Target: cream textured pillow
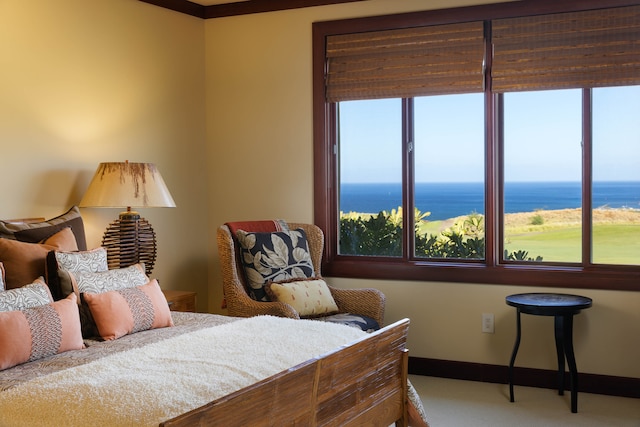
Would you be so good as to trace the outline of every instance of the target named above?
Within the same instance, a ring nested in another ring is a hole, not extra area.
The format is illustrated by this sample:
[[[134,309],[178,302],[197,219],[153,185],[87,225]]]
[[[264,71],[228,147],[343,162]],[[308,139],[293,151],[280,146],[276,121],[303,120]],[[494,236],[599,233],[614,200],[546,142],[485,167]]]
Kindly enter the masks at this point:
[[[106,340],[113,340],[128,334],[151,329],[174,326],[168,304],[155,278],[150,282],[142,286],[97,294],[85,293],[84,298],[90,309],[101,337]]]
[[[144,265],[140,263],[124,268],[116,269],[98,272],[89,272],[85,271],[69,272],[74,290],[78,293],[101,293],[144,285],[150,281],[145,272]]]
[[[99,247],[94,249],[85,251],[55,251],[54,254],[59,268],[76,272],[98,272],[108,270],[107,255],[106,249],[103,247]]]
[[[53,302],[48,286],[44,283],[44,279],[40,277],[31,284],[22,287],[0,292],[0,312],[4,312],[27,309],[48,304]]]
[[[71,294],[67,299],[20,311],[0,312],[0,366],[0,370],[6,369],[19,364],[39,359],[59,353],[84,347],[80,329],[78,310],[75,294]]]
[[[318,317],[337,313],[339,310],[325,281],[321,279],[310,279],[308,280],[294,281],[278,283],[274,282],[267,284],[266,289],[272,300],[289,304],[298,312],[301,317]]]
[[[4,280],[5,282],[5,273],[3,264],[0,261],[0,291],[4,291],[5,289]]]
[[[51,290],[53,296],[56,300],[64,298],[74,291],[70,273],[93,273],[104,272],[108,270],[107,253],[105,248],[100,247],[86,251],[52,251],[47,254],[46,265],[46,280]]]

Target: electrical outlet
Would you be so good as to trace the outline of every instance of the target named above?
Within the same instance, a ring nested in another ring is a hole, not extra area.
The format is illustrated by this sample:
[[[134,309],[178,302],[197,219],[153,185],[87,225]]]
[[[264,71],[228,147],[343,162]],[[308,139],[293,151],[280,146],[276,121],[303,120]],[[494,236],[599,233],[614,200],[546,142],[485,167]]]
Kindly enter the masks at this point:
[[[495,332],[494,327],[494,314],[492,313],[483,313],[482,316],[482,332],[485,333],[491,333],[493,334]]]

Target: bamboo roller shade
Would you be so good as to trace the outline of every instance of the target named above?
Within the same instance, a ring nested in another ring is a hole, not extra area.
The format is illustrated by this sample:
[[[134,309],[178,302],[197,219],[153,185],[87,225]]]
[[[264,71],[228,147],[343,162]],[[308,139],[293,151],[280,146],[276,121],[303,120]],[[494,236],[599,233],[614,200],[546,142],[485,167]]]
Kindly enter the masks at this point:
[[[465,23],[327,36],[326,45],[326,96],[328,103],[349,100],[407,97],[428,95],[483,92],[484,22]]]
[[[493,92],[612,86],[640,84],[640,6],[627,7],[496,20],[492,21],[493,60],[491,75]]]
[[[492,40],[491,91],[498,92],[613,86],[640,84],[640,6],[625,7],[494,20],[490,22]],[[327,36],[326,45],[326,101],[333,102],[361,99],[391,98],[478,92],[483,91],[485,55],[484,22],[474,22]]]

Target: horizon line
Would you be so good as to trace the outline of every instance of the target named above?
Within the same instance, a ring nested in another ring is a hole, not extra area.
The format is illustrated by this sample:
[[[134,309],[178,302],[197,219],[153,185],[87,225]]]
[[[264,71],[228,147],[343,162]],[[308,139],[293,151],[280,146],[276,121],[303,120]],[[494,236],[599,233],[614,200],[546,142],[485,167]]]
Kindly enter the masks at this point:
[[[583,181],[554,180],[528,181],[529,180],[515,180],[513,181],[506,181],[505,184],[516,183],[580,183]],[[436,182],[428,181],[427,182],[421,181],[416,181],[415,184],[484,184],[484,181],[434,181]],[[377,182],[371,181],[351,181],[347,182],[342,182],[339,184],[402,184],[402,181],[392,181],[394,182],[384,181]],[[612,183],[640,183],[640,179],[635,180],[601,180],[591,181],[594,183],[599,183],[603,182]]]

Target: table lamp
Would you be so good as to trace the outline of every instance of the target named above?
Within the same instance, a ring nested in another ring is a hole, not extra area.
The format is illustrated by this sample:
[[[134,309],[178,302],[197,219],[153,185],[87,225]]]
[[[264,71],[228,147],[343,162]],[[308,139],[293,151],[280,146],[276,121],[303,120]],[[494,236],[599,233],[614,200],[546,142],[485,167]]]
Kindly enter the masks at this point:
[[[156,258],[156,235],[148,221],[132,208],[160,207],[176,207],[175,203],[154,163],[136,163],[125,161],[100,163],[92,180],[79,205],[80,207],[103,208],[127,208],[108,227],[103,235],[102,246],[106,249],[109,269],[126,267],[138,263],[144,263],[146,275],[151,275]]]

